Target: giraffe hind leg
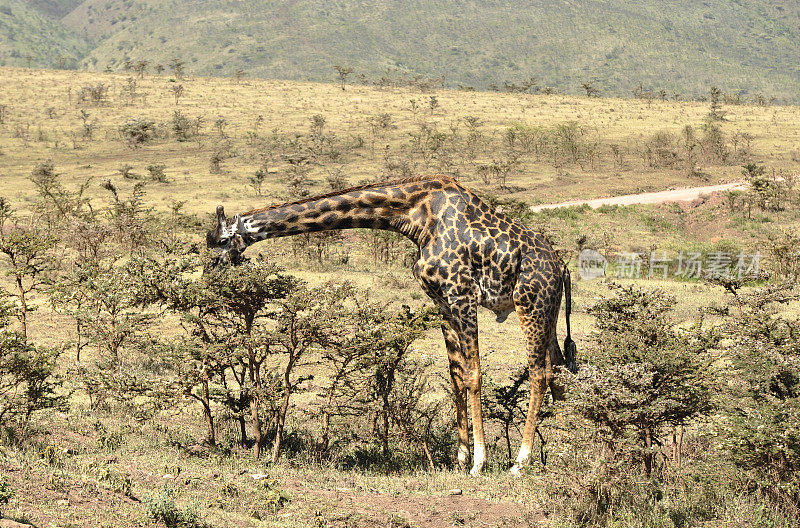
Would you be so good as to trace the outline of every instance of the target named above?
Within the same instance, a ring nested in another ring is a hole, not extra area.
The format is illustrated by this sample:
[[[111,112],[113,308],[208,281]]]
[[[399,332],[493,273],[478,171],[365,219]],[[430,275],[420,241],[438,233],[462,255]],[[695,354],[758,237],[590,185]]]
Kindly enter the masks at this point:
[[[552,378],[552,366],[549,352],[550,344],[555,329],[549,318],[544,314],[530,311],[523,308],[518,308],[518,314],[525,336],[529,362],[530,381],[531,385],[530,398],[521,446],[514,465],[511,470],[512,474],[519,474],[522,467],[528,462],[533,447],[534,439],[538,425],[539,414],[547,388]]]
[[[553,371],[566,367],[566,363],[554,331],[549,347],[549,357],[551,366]],[[556,380],[556,376],[552,375],[548,383],[554,400],[559,401],[564,401],[564,386]]]

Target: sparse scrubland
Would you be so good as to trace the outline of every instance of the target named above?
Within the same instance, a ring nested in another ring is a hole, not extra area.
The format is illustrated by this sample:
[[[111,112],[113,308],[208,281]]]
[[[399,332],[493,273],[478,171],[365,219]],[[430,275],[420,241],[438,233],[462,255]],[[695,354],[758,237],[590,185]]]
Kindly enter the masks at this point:
[[[609,99],[388,87],[185,77],[179,68],[161,75],[94,74],[6,68],[0,71],[0,255],[4,275],[0,310],[0,514],[40,526],[643,526],[796,526],[800,505],[800,337],[798,330],[798,171],[800,167],[800,107],[729,104],[713,89],[707,102]],[[562,375],[568,399],[546,404],[533,461],[520,479],[508,475],[526,400],[525,357],[519,325],[479,314],[490,464],[478,479],[455,468],[455,420],[438,317],[410,275],[415,249],[393,234],[360,230],[264,241],[253,248],[245,265],[208,274],[204,235],[218,203],[235,212],[366,183],[432,173],[451,175],[518,220],[546,231],[573,268],[573,334],[578,344],[580,372]],[[692,203],[531,211],[529,205],[740,180],[750,188],[702,198]],[[580,279],[578,253],[588,248],[609,261],[614,281]]]

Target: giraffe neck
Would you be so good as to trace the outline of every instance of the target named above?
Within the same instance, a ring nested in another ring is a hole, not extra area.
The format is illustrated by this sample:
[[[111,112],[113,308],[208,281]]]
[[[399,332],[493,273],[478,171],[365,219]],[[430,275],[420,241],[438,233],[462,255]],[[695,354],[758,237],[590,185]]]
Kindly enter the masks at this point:
[[[441,190],[447,182],[441,178],[423,178],[354,188],[339,192],[257,210],[240,215],[241,225],[245,229],[243,235],[248,245],[261,240],[305,233],[356,228],[367,228],[399,232],[419,244],[424,236],[424,210],[430,210],[423,205],[436,190]]]

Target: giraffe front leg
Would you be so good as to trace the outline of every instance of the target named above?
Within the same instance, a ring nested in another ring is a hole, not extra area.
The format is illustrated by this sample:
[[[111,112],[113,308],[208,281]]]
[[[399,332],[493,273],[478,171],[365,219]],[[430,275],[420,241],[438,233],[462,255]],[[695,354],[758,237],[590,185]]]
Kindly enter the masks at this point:
[[[450,304],[450,319],[451,326],[458,338],[461,353],[460,358],[466,358],[466,370],[465,383],[472,420],[473,446],[473,466],[469,473],[474,476],[480,475],[485,462],[486,455],[481,404],[481,374],[478,344],[477,305],[473,297],[462,294],[449,298]]]
[[[481,390],[482,379],[477,335],[477,325],[475,321],[473,326],[467,325],[462,336],[462,347],[466,356],[467,368],[467,376],[466,385],[472,421],[473,443],[473,466],[469,473],[473,476],[481,474],[486,458],[486,453],[483,424]]]
[[[473,466],[470,472],[470,476],[478,476],[481,472],[485,463],[486,455],[481,404],[481,382],[480,361],[476,351],[475,356],[471,362],[472,364],[470,368],[469,401],[472,413],[473,428],[474,452]]]
[[[457,459],[459,469],[465,469],[469,460],[469,437],[467,411],[467,397],[465,381],[466,369],[465,359],[462,353],[457,332],[450,324],[443,324],[442,329],[445,340],[448,355],[451,380],[454,392],[454,401],[456,409],[458,433],[459,437]]]

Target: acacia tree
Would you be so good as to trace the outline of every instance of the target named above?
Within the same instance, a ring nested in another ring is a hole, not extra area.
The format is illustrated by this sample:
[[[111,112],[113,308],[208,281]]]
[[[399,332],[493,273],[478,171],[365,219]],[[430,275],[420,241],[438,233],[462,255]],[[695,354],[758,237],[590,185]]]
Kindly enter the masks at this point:
[[[800,319],[782,314],[781,305],[800,299],[800,294],[790,281],[757,289],[748,293],[739,292],[741,284],[727,284],[726,288],[732,295],[731,307],[724,309],[723,336],[729,344],[724,351],[724,360],[729,367],[721,378],[720,392],[723,412],[721,419],[714,422],[715,432],[728,456],[741,471],[737,476],[746,488],[757,490],[773,504],[785,510],[789,517],[797,518],[800,507],[800,333]]]
[[[529,392],[525,383],[529,378],[529,370],[526,366],[521,368],[511,376],[510,383],[506,385],[497,385],[488,375],[484,379],[484,405],[486,409],[486,415],[488,419],[500,422],[506,443],[508,460],[512,461],[511,431],[513,427],[518,431],[525,418],[529,397]]]
[[[46,161],[36,165],[32,171],[29,179],[34,185],[39,196],[39,201],[36,206],[36,214],[51,230],[67,221],[75,218],[88,219],[93,217],[87,197],[83,196],[91,181],[91,177],[84,181],[76,191],[71,191],[64,187],[61,180],[61,175],[56,170],[51,161]]]
[[[183,325],[189,335],[168,345],[176,355],[176,366],[186,374],[180,377],[184,394],[201,403],[208,428],[208,440],[211,445],[215,442],[211,405],[213,397],[234,413],[240,424],[242,445],[248,445],[246,421],[250,423],[255,458],[261,457],[267,441],[266,431],[274,425],[277,433],[273,443],[273,459],[278,458],[290,396],[304,380],[292,378],[308,348],[319,340],[317,328],[325,321],[308,311],[309,306],[321,301],[317,293],[307,290],[298,279],[282,274],[280,268],[263,260],[249,261],[240,266],[206,273],[199,279],[188,278],[183,271],[202,262],[185,254],[174,261],[162,258],[140,259],[137,265],[146,291],[146,301],[159,303],[181,315]],[[287,361],[281,366],[270,360],[278,355],[285,356]]]
[[[19,305],[16,311],[16,316],[21,324],[23,337],[27,337],[28,314],[35,308],[29,305],[29,295],[34,291],[41,289],[48,281],[48,272],[52,270],[54,266],[51,249],[55,246],[56,238],[47,233],[40,233],[35,226],[24,226],[13,216],[10,204],[0,196],[0,253],[5,259],[7,265],[6,274],[11,277],[14,287],[8,294],[17,300]]]
[[[345,92],[345,86],[347,77],[354,71],[354,68],[350,66],[335,65],[334,67],[339,77],[341,89]]]
[[[349,283],[342,283],[337,294],[342,301],[328,305],[326,317],[333,322],[330,333],[320,353],[320,366],[324,370],[327,381],[320,381],[322,389],[321,394],[324,400],[321,410],[322,424],[320,439],[317,444],[317,450],[320,455],[326,455],[330,446],[330,436],[332,417],[341,415],[340,404],[349,387],[363,379],[371,369],[373,357],[373,342],[368,338],[369,330],[386,307],[381,304],[371,302],[366,292],[359,292]]]
[[[364,356],[359,358],[365,370],[363,374],[351,377],[339,385],[340,395],[334,413],[339,416],[366,416],[373,425],[373,434],[377,437],[384,458],[388,457],[393,422],[408,432],[409,417],[421,417],[427,403],[422,401],[418,386],[413,386],[413,371],[419,379],[418,362],[410,357],[412,344],[429,328],[440,321],[436,310],[430,307],[412,311],[408,306],[404,306],[398,312],[387,308],[368,313],[368,324],[362,326],[360,341],[368,346]],[[423,427],[420,432],[428,441],[430,428]],[[422,445],[422,439],[416,433],[408,436]]]
[[[708,412],[711,406],[706,350],[708,343],[705,336],[698,333],[684,333],[677,330],[669,315],[676,299],[659,289],[650,290],[609,282],[613,295],[602,299],[587,311],[595,317],[596,330],[591,337],[596,350],[590,362],[572,383],[571,394],[567,400],[577,413],[596,425],[598,435],[604,443],[608,454],[613,458],[630,462],[643,462],[645,473],[649,476],[653,469],[655,447],[668,426],[680,426]]]
[[[58,392],[63,380],[54,372],[58,355],[57,350],[33,346],[22,333],[9,328],[11,319],[15,314],[15,307],[4,298],[0,302],[0,428],[5,436],[13,438],[16,434],[25,435],[31,416],[36,412],[48,408],[67,409],[67,396]]]
[[[290,295],[277,302],[278,308],[273,317],[275,325],[267,334],[267,341],[271,352],[282,356],[282,363],[277,367],[280,381],[279,390],[279,402],[277,408],[275,437],[273,442],[271,458],[273,463],[278,461],[283,442],[286,418],[289,409],[291,396],[303,382],[314,378],[313,375],[298,373],[306,360],[307,353],[314,348],[323,350],[329,343],[337,320],[331,317],[331,307],[343,304],[352,294],[352,288],[349,284],[340,285],[329,283],[315,288],[299,288]]]
[[[219,303],[210,293],[202,280],[191,279],[191,272],[203,264],[202,260],[187,251],[182,251],[174,259],[163,255],[137,255],[129,266],[139,278],[139,300],[142,305],[160,305],[169,311],[179,314],[186,334],[170,340],[162,340],[159,344],[165,355],[171,359],[171,365],[176,375],[173,379],[180,392],[201,405],[207,428],[207,442],[211,447],[216,445],[215,423],[212,411],[212,397],[211,384],[214,377],[221,370],[224,377],[224,369],[214,362],[213,346],[217,339],[215,316],[219,309]],[[240,417],[242,432],[242,443],[246,442],[247,437],[244,418]]]
[[[240,425],[244,425],[244,411],[248,410],[254,442],[254,456],[260,458],[267,440],[264,425],[267,409],[274,398],[274,385],[264,363],[272,352],[267,318],[272,316],[275,302],[286,297],[301,287],[300,280],[281,274],[278,267],[263,261],[257,261],[204,276],[200,285],[203,289],[196,307],[186,306],[191,310],[197,310],[197,318],[194,323],[195,331],[201,338],[209,356],[204,357],[209,369],[215,372],[224,390],[224,403],[240,415]],[[234,385],[230,386],[226,372],[230,374]],[[242,428],[243,440],[247,442]]]
[[[128,268],[110,263],[106,266],[84,268],[85,274],[80,280],[73,282],[72,287],[81,291],[83,296],[82,302],[72,308],[71,313],[83,331],[88,343],[96,347],[97,355],[93,362],[81,364],[78,371],[89,395],[93,407],[98,407],[110,399],[127,406],[136,396],[149,396],[147,409],[143,407],[136,411],[143,415],[164,405],[169,398],[158,391],[159,387],[150,383],[148,369],[143,367],[143,358],[158,359],[152,337],[147,333],[156,321],[157,314],[141,310],[139,277]]]
[[[425,457],[428,467],[432,471],[436,468],[431,442],[441,443],[435,434],[436,425],[441,423],[442,416],[446,414],[447,403],[444,399],[433,396],[431,387],[435,382],[435,378],[429,371],[434,362],[430,359],[420,360],[406,357],[395,370],[395,378],[389,402],[392,420],[398,427],[406,439],[419,446]],[[450,431],[453,424],[448,424]],[[441,375],[437,379],[442,380]]]
[[[142,59],[137,61],[133,67],[133,70],[138,74],[139,78],[143,78],[150,64],[150,60]]]

